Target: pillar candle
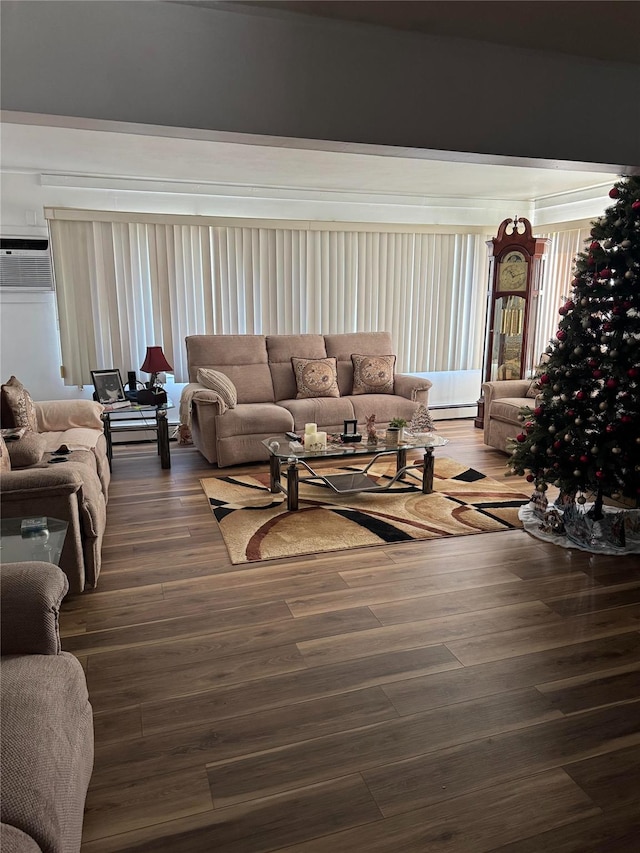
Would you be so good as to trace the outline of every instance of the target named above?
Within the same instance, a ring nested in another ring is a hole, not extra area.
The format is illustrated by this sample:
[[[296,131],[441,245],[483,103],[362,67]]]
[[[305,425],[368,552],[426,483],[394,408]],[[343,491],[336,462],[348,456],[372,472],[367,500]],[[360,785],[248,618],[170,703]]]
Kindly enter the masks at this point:
[[[306,424],[305,425],[305,435],[309,435],[317,433],[317,424],[315,423],[308,423]]]
[[[317,442],[322,446],[322,449],[326,449],[327,445],[327,432],[324,431],[320,431],[316,433],[317,438]]]
[[[310,451],[316,449],[317,439],[317,432],[307,433],[305,429],[304,442],[304,446],[305,450]]]

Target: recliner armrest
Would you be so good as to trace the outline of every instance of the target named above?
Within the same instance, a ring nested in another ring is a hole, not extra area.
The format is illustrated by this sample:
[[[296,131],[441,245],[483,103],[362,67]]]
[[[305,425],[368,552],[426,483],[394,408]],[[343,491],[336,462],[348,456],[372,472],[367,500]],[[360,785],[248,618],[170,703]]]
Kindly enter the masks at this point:
[[[433,383],[429,379],[406,374],[396,374],[394,377],[394,390],[397,395],[404,397],[415,402],[423,403],[426,406],[428,399],[428,392]]]
[[[1,650],[3,655],[19,654],[57,655],[61,650],[58,621],[60,605],[69,587],[67,577],[56,565],[40,562],[6,563],[2,568],[0,576],[1,593],[0,606]]]
[[[83,481],[82,477],[76,469],[62,462],[61,464],[8,471],[2,473],[0,493],[3,502],[13,498],[41,496],[54,496],[70,494],[77,491],[82,487]]]

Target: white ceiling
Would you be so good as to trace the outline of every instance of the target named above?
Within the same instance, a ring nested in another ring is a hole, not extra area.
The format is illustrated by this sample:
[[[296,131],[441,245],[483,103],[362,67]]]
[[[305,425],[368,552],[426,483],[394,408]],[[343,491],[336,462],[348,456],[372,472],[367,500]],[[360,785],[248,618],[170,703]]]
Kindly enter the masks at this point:
[[[533,200],[611,184],[614,167],[580,164],[516,161],[487,162],[490,158],[420,150],[316,143],[300,140],[269,139],[206,132],[20,114],[4,113],[0,131],[2,143],[0,161],[2,170],[89,178],[124,178],[194,183],[194,191],[202,191],[203,185],[306,190],[310,193],[330,191],[387,194],[449,199]]]

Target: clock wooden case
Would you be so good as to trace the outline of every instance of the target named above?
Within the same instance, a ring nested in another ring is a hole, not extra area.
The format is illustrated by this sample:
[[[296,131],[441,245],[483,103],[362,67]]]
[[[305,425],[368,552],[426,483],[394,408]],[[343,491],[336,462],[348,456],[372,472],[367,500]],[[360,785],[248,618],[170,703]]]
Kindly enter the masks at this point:
[[[532,235],[531,223],[526,219],[517,217],[501,222],[496,236],[487,242],[489,261],[487,317],[483,371],[483,382],[504,379],[521,379],[528,375],[537,362],[534,346],[536,331],[539,294],[542,286],[543,258],[550,242],[549,238],[537,238]],[[484,421],[484,401],[482,396],[478,402],[478,415],[474,424],[482,429]]]

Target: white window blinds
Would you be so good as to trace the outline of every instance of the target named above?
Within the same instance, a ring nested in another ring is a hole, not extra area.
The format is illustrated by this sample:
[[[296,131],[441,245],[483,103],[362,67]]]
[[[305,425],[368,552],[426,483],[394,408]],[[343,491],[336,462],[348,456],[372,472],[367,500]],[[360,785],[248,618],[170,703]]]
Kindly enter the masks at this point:
[[[161,345],[174,368],[176,382],[187,382],[185,335],[209,333],[330,333],[389,329],[396,346],[399,372],[478,369],[482,361],[486,283],[485,233],[421,233],[417,230],[327,225],[320,223],[213,223],[194,224],[195,217],[163,223],[158,216],[142,217],[104,212],[49,210],[49,217],[66,385],[89,384],[91,368],[117,367],[123,371],[139,368],[148,345]]]

